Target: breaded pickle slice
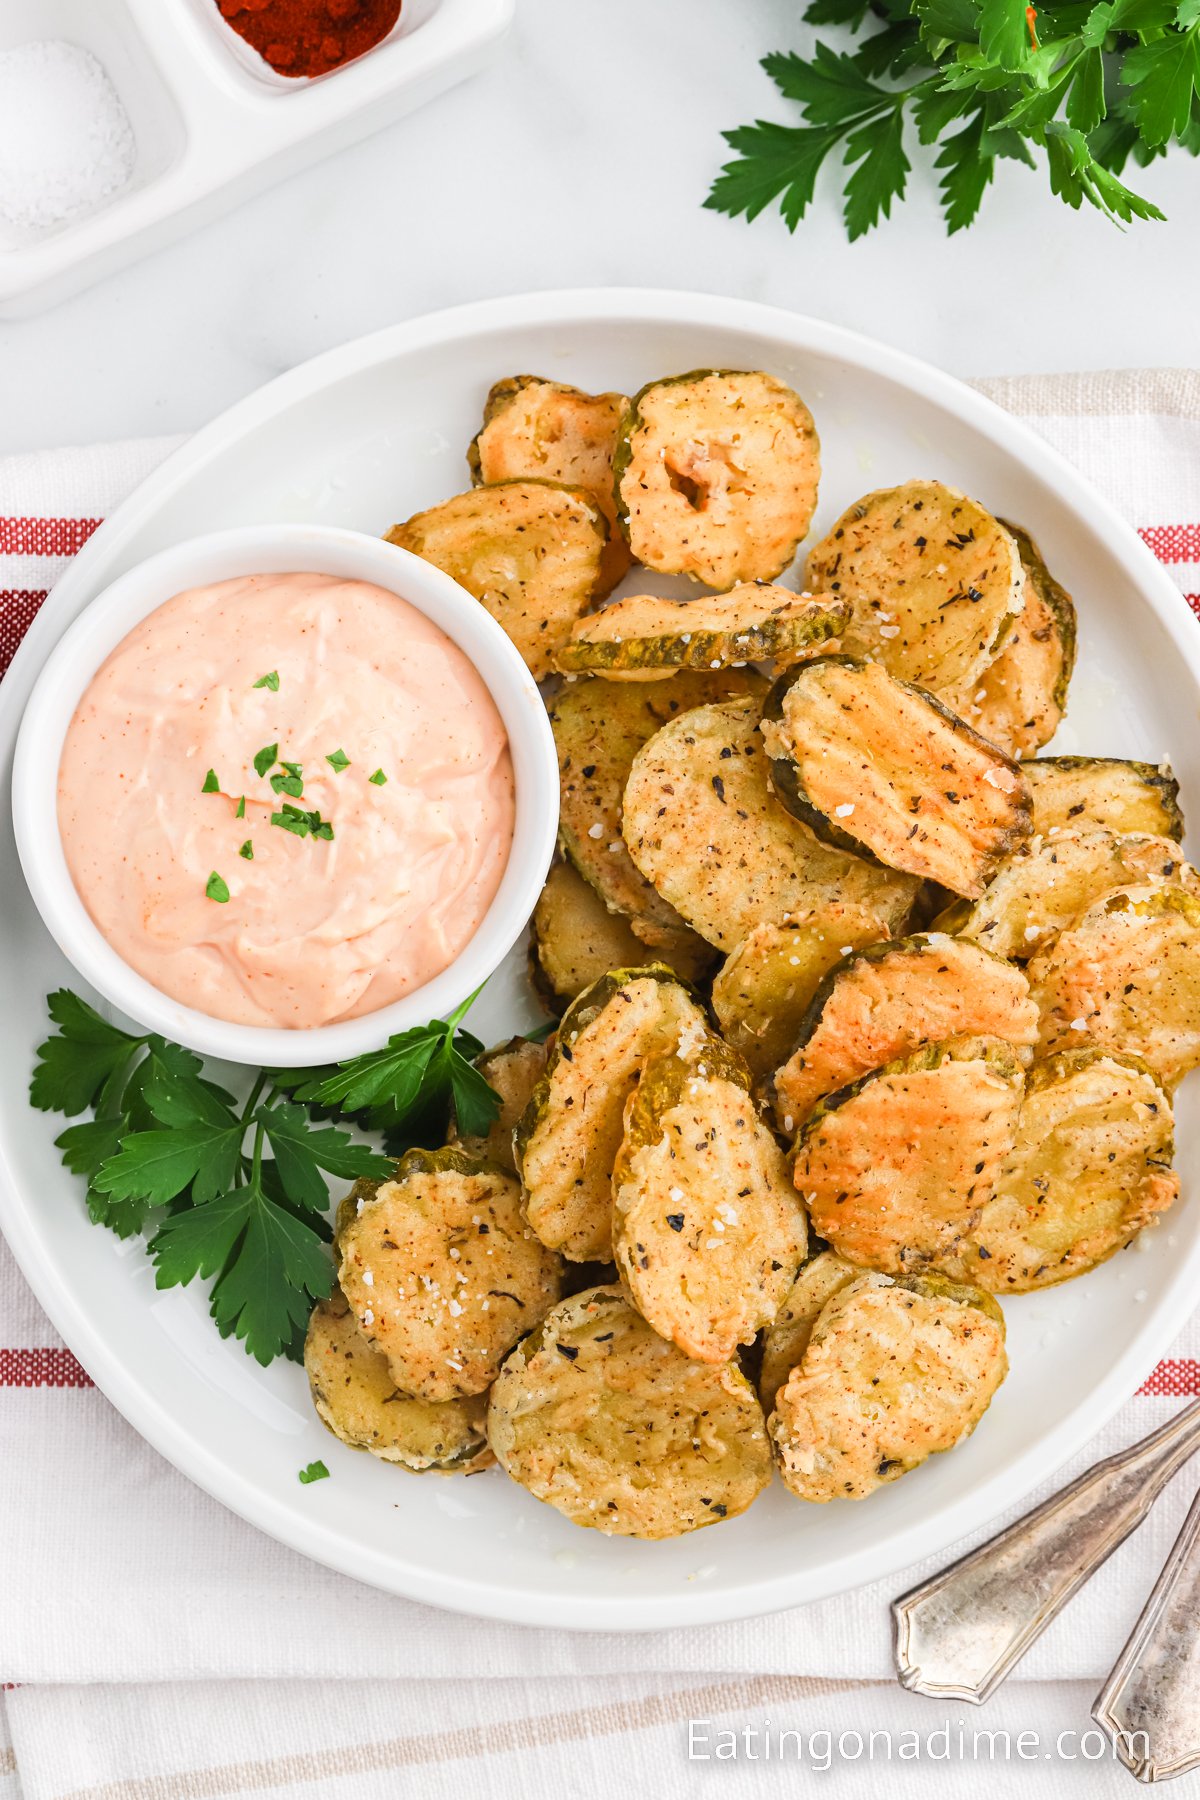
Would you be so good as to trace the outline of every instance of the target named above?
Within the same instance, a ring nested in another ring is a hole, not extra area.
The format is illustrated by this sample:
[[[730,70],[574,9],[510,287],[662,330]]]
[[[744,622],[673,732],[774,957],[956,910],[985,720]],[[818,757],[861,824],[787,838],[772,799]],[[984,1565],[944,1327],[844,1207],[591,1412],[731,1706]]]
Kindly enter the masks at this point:
[[[1062,1282],[1093,1268],[1125,1245],[1175,1201],[1180,1180],[1170,1167],[1173,1155],[1173,1116],[1169,1099],[1150,1070],[1134,1059],[1093,1048],[1059,1053],[1030,1070],[1015,1143],[993,1196],[947,1272],[997,1294],[1024,1292]]]
[[[894,678],[878,664],[830,655],[785,672],[771,689],[761,729],[772,763],[772,779],[782,803],[825,841],[973,898],[982,893],[998,863],[1030,834],[1030,800],[1018,765],[929,694]]]
[[[969,725],[1013,756],[1029,756],[1052,738],[1064,714],[1076,652],[1076,613],[1070,594],[1053,578],[1032,538],[1022,528],[1004,520],[1019,548],[1024,575],[1024,606],[1005,635],[997,654],[981,673],[978,687],[960,708]]]
[[[705,1031],[704,1017],[693,995],[665,965],[612,971],[581,993],[564,1014],[546,1070],[517,1129],[515,1141],[526,1219],[542,1242],[574,1261],[612,1260],[612,1170],[622,1139],[624,1110],[644,1060]]]
[[[608,530],[602,512],[584,490],[539,480],[518,480],[476,488],[418,514],[387,532],[387,540],[437,566],[467,589],[504,628],[537,680],[552,673],[554,653],[568,639],[571,627],[598,594]]]
[[[1129,887],[1106,895],[1046,945],[1029,964],[1030,987],[1041,1014],[1041,1045],[1046,1052],[1092,1043],[1140,1057],[1169,1089],[1200,1062],[1200,897],[1181,886]]]
[[[505,1043],[485,1051],[476,1061],[476,1067],[500,1098],[500,1109],[486,1137],[459,1137],[455,1125],[449,1139],[464,1154],[494,1162],[512,1174],[516,1173],[513,1145],[513,1132],[545,1070],[549,1052],[546,1044],[516,1036]]]
[[[958,711],[978,688],[980,675],[996,653],[1024,602],[1024,576],[1018,544],[1010,532],[981,505],[939,482],[919,480],[869,494],[846,511],[827,536],[808,553],[804,585],[813,591],[839,593],[852,602],[853,619],[842,640],[846,653],[875,660],[899,678],[937,694]]]
[[[1038,1013],[1022,971],[971,941],[936,932],[863,947],[841,960],[822,980],[796,1035],[794,1052],[777,1070],[772,1084],[777,1118],[785,1133],[795,1132],[822,1098],[924,1045],[962,1036],[997,1037],[1015,1047],[1033,1047],[1038,1038]]]
[[[765,694],[765,680],[751,669],[701,673],[684,670],[666,681],[619,685],[584,679],[565,686],[550,706],[550,716],[560,760],[560,840],[565,855],[601,896],[610,910],[628,915],[637,935],[650,945],[677,948],[688,930],[683,920],[633,864],[622,835],[623,796],[635,755],[664,724],[699,705],[732,697]]]
[[[796,1497],[813,1502],[862,1498],[964,1440],[974,1430],[1007,1372],[1004,1319],[995,1301],[979,1290],[930,1276],[894,1281],[868,1273],[836,1292],[819,1315],[802,1358],[779,1393],[769,1427],[784,1482]]]
[[[726,1362],[774,1317],[790,1287],[807,1243],[807,1222],[776,1140],[758,1118],[745,1065],[714,1033],[698,1034],[682,1051],[648,1059],[625,1111],[624,1135],[613,1176],[614,1238],[617,1267],[634,1305],[659,1334],[701,1362]]]
[[[824,1248],[803,1264],[780,1310],[764,1334],[758,1389],[764,1412],[769,1417],[774,1408],[777,1394],[807,1349],[814,1325],[828,1301],[840,1290],[863,1275],[864,1270]]]
[[[801,594],[767,584],[743,584],[724,594],[680,599],[649,595],[627,596],[576,624],[568,644],[557,654],[557,668],[567,673],[592,673],[616,680],[660,678],[677,668],[704,670],[768,660],[785,667],[812,655],[838,637],[851,611],[844,600]]]
[[[917,883],[825,845],[778,803],[768,779],[768,761],[758,727],[759,702],[745,699],[698,708],[664,726],[635,756],[624,796],[623,831],[634,865],[700,935],[729,953],[759,924],[836,904],[871,906],[894,928],[904,923]]]
[[[1022,846],[1001,864],[981,898],[955,919],[955,930],[1005,957],[1025,961],[1045,938],[1071,924],[1088,906],[1114,888],[1132,885],[1178,884],[1196,891],[1200,878],[1184,861],[1178,845],[1170,838],[1101,830],[1062,830]]]
[[[822,978],[833,965],[854,949],[889,937],[888,923],[870,907],[836,902],[826,907],[775,923],[757,925],[727,959],[712,983],[712,1006],[726,1041],[741,1053],[756,1080],[765,1078],[787,1057]]]
[[[339,1232],[339,1283],[365,1337],[385,1355],[395,1384],[403,1392],[431,1402],[478,1394],[489,1386],[509,1348],[534,1325],[561,1294],[562,1274],[560,1259],[535,1238],[521,1213],[519,1182],[503,1168],[450,1147],[434,1152],[411,1150],[398,1163],[395,1178],[381,1183]]]
[[[649,384],[636,395],[623,421],[613,464],[618,517],[635,560],[660,571],[691,576],[713,589],[724,590],[745,582],[774,580],[791,562],[815,511],[820,470],[819,439],[809,410],[791,387],[763,372],[700,370]]]
[[[771,1480],[771,1457],[763,1415],[753,1388],[735,1363],[711,1364],[690,1359],[652,1330],[617,1287],[596,1287],[562,1302],[510,1356],[491,1393],[488,1436],[498,1460],[513,1479],[576,1523],[608,1534],[650,1539],[678,1536],[743,1512]]]
[[[331,1299],[318,1303],[310,1318],[303,1357],[315,1409],[325,1426],[344,1443],[412,1471],[472,1473],[494,1461],[486,1440],[486,1395],[430,1403],[399,1392],[385,1356],[364,1337],[343,1296],[337,1290]]]
[[[1023,764],[1023,772],[1031,793],[1034,833],[1047,834],[1060,829],[1110,829],[1118,832],[1158,835],[1182,841],[1184,822],[1178,794],[1178,782],[1170,771],[1145,762],[1103,757],[1058,756],[1032,759]]]
[[[609,527],[609,539],[604,553],[600,592],[609,592],[630,567],[629,552],[616,524],[612,465],[618,430],[629,400],[623,395],[610,392],[593,396],[567,384],[530,375],[518,375],[496,382],[487,394],[481,430],[468,448],[468,461],[475,485],[527,478],[544,479],[585,490],[604,515]]]
[[[793,1172],[816,1232],[839,1254],[868,1268],[898,1274],[940,1264],[975,1226],[1013,1147],[1024,1084],[1021,1064],[1013,1047],[993,1037],[950,1039],[883,1066],[819,1103],[800,1132]]]
[[[559,861],[552,866],[532,916],[534,982],[556,1012],[611,969],[634,967],[648,954],[644,945],[634,935],[625,916],[608,910],[600,896],[569,862]]]

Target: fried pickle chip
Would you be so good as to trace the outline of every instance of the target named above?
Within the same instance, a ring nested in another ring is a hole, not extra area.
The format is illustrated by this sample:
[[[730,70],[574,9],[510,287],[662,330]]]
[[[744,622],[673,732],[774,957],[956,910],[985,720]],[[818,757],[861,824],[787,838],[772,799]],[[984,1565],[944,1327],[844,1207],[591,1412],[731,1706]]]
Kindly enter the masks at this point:
[[[447,500],[391,528],[386,538],[443,570],[480,601],[511,638],[534,676],[540,680],[553,672],[553,656],[569,636],[571,626],[598,595],[608,531],[603,514],[584,490],[539,480],[514,480],[476,488]]]
[[[448,1148],[433,1152],[410,1150],[398,1163],[395,1178],[381,1183],[342,1229],[338,1241],[340,1286],[366,1339],[385,1356],[395,1385],[404,1393],[433,1402],[481,1393],[489,1386],[509,1349],[561,1295],[562,1273],[560,1259],[533,1235],[521,1214],[519,1182],[503,1168]]]
[[[935,932],[853,950],[824,976],[793,1040],[794,1051],[775,1073],[772,1087],[778,1123],[787,1134],[796,1131],[823,1097],[928,1043],[965,1035],[997,1037],[1016,1047],[1032,1047],[1038,1040],[1038,1014],[1022,972],[974,943]]]
[[[888,939],[889,925],[875,910],[861,905],[836,903],[784,921],[759,925],[732,952],[712,983],[712,1006],[726,1041],[744,1057],[755,1079],[763,1079],[784,1061],[794,1046],[800,1026],[825,973],[854,948]]]
[[[772,762],[772,781],[783,804],[827,843],[939,884],[959,895],[978,897],[1000,861],[1030,835],[1030,801],[1018,764],[973,731],[930,694],[899,681],[876,663],[829,655],[787,671],[774,685],[764,711],[762,734]]]
[[[488,1438],[500,1463],[513,1479],[576,1523],[609,1534],[651,1539],[678,1536],[743,1512],[771,1480],[771,1456],[761,1409],[749,1381],[733,1363],[715,1365],[690,1359],[651,1330],[617,1287],[598,1287],[560,1303],[510,1356],[491,1393]]]
[[[486,1051],[476,1060],[476,1067],[500,1098],[500,1109],[486,1137],[459,1136],[456,1124],[452,1125],[448,1140],[465,1154],[494,1162],[512,1174],[516,1173],[513,1145],[513,1132],[545,1070],[549,1052],[545,1044],[517,1036],[502,1044]]]
[[[845,596],[853,605],[853,618],[841,641],[846,654],[876,660],[895,676],[941,697],[957,711],[970,699],[1024,603],[1025,579],[1017,540],[984,507],[942,483],[919,480],[869,494],[845,512],[827,536],[808,554],[804,586]]]
[[[579,995],[563,1017],[546,1070],[516,1131],[516,1150],[526,1218],[541,1241],[574,1261],[612,1260],[612,1170],[622,1140],[624,1108],[644,1060],[705,1029],[703,1015],[693,995],[666,966],[652,965],[640,969],[612,971]]]
[[[1180,1180],[1170,1167],[1173,1155],[1173,1117],[1170,1101],[1151,1071],[1134,1058],[1087,1048],[1061,1053],[1035,1065],[1029,1074],[1014,1147],[979,1221],[945,1271],[993,1293],[1020,1293],[1062,1282],[1091,1269],[1123,1247],[1176,1200]]]
[[[767,660],[785,667],[818,653],[836,640],[849,615],[849,603],[823,596],[803,595],[767,584],[743,584],[724,594],[681,599],[650,595],[627,596],[577,623],[566,646],[557,654],[557,668],[567,673],[594,673],[610,680],[643,680],[667,677],[675,668],[707,670]]]
[[[860,1499],[961,1442],[975,1429],[1007,1371],[1004,1319],[994,1299],[978,1290],[929,1276],[894,1281],[878,1274],[865,1274],[837,1291],[819,1314],[803,1356],[779,1392],[769,1426],[783,1480],[796,1497],[819,1504],[837,1499]]]
[[[917,884],[914,878],[888,871],[825,845],[779,804],[768,779],[768,761],[758,727],[759,702],[748,699],[695,708],[661,728],[636,754],[625,790],[622,830],[638,870],[702,937],[729,953],[758,925],[839,903],[871,907],[895,929],[906,919]]]
[[[963,703],[962,712],[968,723],[981,735],[1014,756],[1029,756],[1052,738],[1064,714],[1076,650],[1076,614],[1070,594],[1052,577],[1034,541],[1022,528],[1004,520],[1003,524],[1018,543],[1024,574],[1024,606],[1004,636],[997,654],[981,673],[978,687]]]
[[[1022,772],[1031,792],[1034,834],[1049,834],[1061,829],[1088,830],[1107,828],[1117,832],[1164,836],[1181,842],[1185,828],[1178,795],[1178,782],[1169,770],[1143,762],[1101,757],[1056,756],[1031,759],[1022,765]]]
[[[958,1038],[927,1047],[887,1065],[820,1102],[800,1132],[793,1172],[816,1232],[840,1255],[869,1268],[896,1275],[941,1265],[974,1227],[1012,1150],[1024,1084],[1022,1066],[1013,1048],[995,1038]]]
[[[777,1315],[764,1334],[758,1389],[764,1413],[769,1417],[774,1408],[778,1392],[803,1356],[820,1313],[834,1294],[863,1275],[862,1269],[826,1249],[821,1249],[801,1266],[794,1283]]]
[[[635,559],[656,570],[692,576],[712,588],[726,590],[741,582],[772,581],[789,565],[815,511],[820,470],[818,436],[809,410],[791,388],[764,372],[702,370],[648,384],[636,395],[624,419],[614,461],[618,518]]]
[[[614,1238],[617,1266],[633,1303],[653,1328],[693,1358],[714,1363],[727,1361],[776,1315],[806,1248],[807,1222],[776,1141],[756,1115],[747,1067],[714,1033],[697,1033],[680,1050],[648,1059],[625,1111],[624,1135],[613,1176]]]
[[[1041,949],[1028,966],[1031,991],[1041,1013],[1041,1046],[1047,1052],[1092,1043],[1140,1057],[1170,1090],[1200,1059],[1200,897],[1181,886],[1122,888],[1103,897]]]
[[[367,1341],[340,1291],[329,1300],[318,1303],[311,1316],[305,1342],[304,1361],[315,1409],[324,1424],[342,1442],[412,1471],[472,1473],[494,1461],[486,1441],[486,1395],[430,1403],[399,1392],[384,1354]]]

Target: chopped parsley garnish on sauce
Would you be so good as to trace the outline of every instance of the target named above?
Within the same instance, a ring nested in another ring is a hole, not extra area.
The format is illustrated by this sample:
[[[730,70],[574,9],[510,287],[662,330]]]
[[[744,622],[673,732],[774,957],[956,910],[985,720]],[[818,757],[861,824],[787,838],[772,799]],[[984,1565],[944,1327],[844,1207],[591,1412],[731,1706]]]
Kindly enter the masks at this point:
[[[306,1485],[329,1477],[329,1472],[324,1462],[318,1459],[312,1462],[298,1473],[298,1479],[301,1484]]]
[[[230,898],[230,892],[226,881],[214,870],[210,875],[206,884],[205,892],[208,899],[223,904],[227,903]]]
[[[244,795],[240,797],[235,813],[236,818],[240,819],[245,818],[246,804]]]
[[[274,743],[259,750],[253,758],[253,765],[256,772],[260,777],[265,775],[274,765],[278,756],[278,743]]]
[[[270,671],[262,676],[252,684],[255,689],[268,689],[272,691],[278,691],[280,684],[280,678],[277,671]]]
[[[242,845],[239,850],[239,856],[247,860],[253,860],[254,856],[252,841],[248,839]]]
[[[201,791],[205,794],[220,792],[220,783],[215,771],[210,767],[206,774]]]
[[[326,755],[325,760],[329,763],[336,773],[340,773],[350,766],[350,760],[346,755],[343,749],[340,748],[334,752]]]
[[[303,793],[303,780],[299,773],[294,773],[290,772],[272,774],[270,778],[270,785],[275,794],[283,793],[298,799]]]
[[[382,768],[378,768],[368,779],[373,784],[381,786],[386,784],[388,779]]]
[[[332,823],[322,820],[319,810],[307,811],[285,802],[280,812],[271,815],[271,824],[291,832],[299,837],[311,836],[315,838],[332,841],[334,834]]]

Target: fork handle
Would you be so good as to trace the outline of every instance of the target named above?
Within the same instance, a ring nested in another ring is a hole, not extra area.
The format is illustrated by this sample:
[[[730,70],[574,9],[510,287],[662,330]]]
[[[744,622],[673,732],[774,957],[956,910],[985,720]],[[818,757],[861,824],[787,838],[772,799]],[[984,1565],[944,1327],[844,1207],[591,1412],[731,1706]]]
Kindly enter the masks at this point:
[[[896,1666],[902,1686],[920,1694],[983,1703],[1083,1584],[1140,1523],[1167,1482],[1200,1446],[1200,1402],[1196,1402],[1148,1437],[1098,1463],[1060,1492],[981,1546],[893,1603]]]

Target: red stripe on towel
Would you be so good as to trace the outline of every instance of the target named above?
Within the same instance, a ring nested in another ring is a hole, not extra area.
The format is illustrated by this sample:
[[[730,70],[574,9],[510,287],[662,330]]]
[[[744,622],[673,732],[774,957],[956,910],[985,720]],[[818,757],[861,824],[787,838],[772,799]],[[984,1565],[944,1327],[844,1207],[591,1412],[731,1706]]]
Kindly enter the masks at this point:
[[[102,522],[97,518],[54,518],[0,516],[0,554],[63,557],[74,556]]]
[[[43,1347],[32,1349],[0,1349],[0,1388],[90,1388],[95,1384],[69,1350],[64,1347]]]
[[[48,590],[0,590],[0,677],[7,670],[25,633],[46,596]]]

